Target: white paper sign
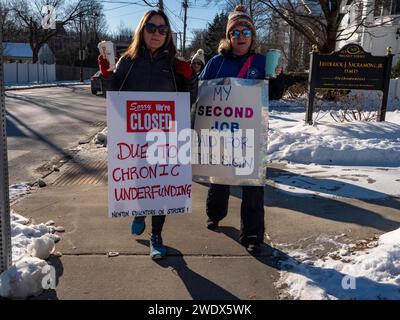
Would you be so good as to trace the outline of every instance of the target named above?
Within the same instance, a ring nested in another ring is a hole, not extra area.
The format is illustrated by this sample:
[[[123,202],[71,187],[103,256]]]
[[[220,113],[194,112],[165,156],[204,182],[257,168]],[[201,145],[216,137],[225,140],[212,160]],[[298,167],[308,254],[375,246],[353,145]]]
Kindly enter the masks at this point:
[[[268,87],[267,81],[257,80],[247,80],[230,78],[202,82],[200,87],[198,100],[196,105],[195,122],[194,126],[197,136],[198,144],[198,150],[192,149],[193,155],[198,154],[198,158],[195,157],[193,169],[194,180],[215,183],[235,185],[263,185],[265,181],[266,167],[265,158],[267,146],[268,111],[268,101],[267,97]],[[219,155],[215,152],[219,150]],[[222,81],[221,85],[218,80]]]
[[[190,163],[184,164],[178,160],[178,150],[185,150],[190,153],[190,142],[179,141],[179,133],[190,127],[189,115],[190,107],[189,93],[161,92],[107,92],[108,156],[108,199],[109,217],[160,215],[182,214],[191,212],[192,171]],[[168,160],[156,162],[159,157]]]

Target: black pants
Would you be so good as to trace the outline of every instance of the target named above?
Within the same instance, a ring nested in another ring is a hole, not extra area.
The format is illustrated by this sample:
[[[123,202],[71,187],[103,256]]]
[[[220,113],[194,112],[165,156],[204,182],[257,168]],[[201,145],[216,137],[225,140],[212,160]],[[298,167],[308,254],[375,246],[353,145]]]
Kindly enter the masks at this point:
[[[162,235],[161,234],[162,230],[165,220],[166,216],[165,215],[161,215],[159,216],[152,216],[152,234]]]
[[[250,244],[264,243],[264,238],[265,227],[264,224],[264,188],[256,186],[242,186],[241,218],[240,237],[240,242],[244,245]],[[207,216],[213,221],[219,221],[226,217],[228,210],[228,203],[230,192],[230,185],[211,184],[208,192],[207,203]]]

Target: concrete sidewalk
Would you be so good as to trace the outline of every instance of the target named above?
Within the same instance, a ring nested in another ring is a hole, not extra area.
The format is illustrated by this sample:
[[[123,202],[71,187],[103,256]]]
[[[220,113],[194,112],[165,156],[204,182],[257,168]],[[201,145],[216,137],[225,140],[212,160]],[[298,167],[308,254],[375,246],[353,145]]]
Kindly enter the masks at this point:
[[[150,219],[147,219],[147,229],[143,235],[135,237],[130,234],[131,218],[108,219],[107,214],[107,186],[104,179],[81,179],[79,183],[71,181],[68,185],[57,184],[60,178],[73,172],[74,163],[69,163],[48,177],[46,188],[38,189],[12,206],[17,213],[33,218],[36,223],[53,220],[67,231],[61,235],[62,239],[55,248],[64,255],[60,258],[51,257],[49,261],[56,267],[58,280],[57,289],[44,294],[38,299],[279,299],[281,292],[273,285],[279,278],[279,261],[283,257],[269,256],[265,252],[258,258],[250,256],[238,242],[240,219],[241,188],[232,187],[228,217],[222,221],[221,226],[216,232],[206,229],[205,202],[208,186],[193,183],[193,214],[167,217],[163,234],[164,242],[168,248],[168,258],[157,263],[149,259],[149,231]],[[267,239],[275,248],[284,250],[290,247],[306,247],[321,235],[334,236],[343,235],[349,242],[368,238],[400,227],[400,200],[392,198],[369,202],[353,199],[328,199],[316,196],[304,198],[279,191],[272,185],[267,185],[265,195],[265,204]],[[95,153],[91,159],[86,159],[85,169],[93,175],[104,178],[104,167],[94,163]],[[326,245],[321,251],[316,251],[315,255],[322,255],[331,249]],[[117,257],[108,257],[107,252],[119,252]],[[274,174],[275,169],[271,167],[268,174]]]

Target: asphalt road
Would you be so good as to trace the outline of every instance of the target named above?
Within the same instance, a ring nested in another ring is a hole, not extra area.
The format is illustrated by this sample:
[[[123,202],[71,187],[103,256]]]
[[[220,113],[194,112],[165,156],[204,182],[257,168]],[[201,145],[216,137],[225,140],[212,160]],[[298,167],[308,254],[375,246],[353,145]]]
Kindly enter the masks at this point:
[[[91,95],[89,85],[77,85],[77,86],[42,88],[6,91],[7,133],[9,169],[9,178],[10,184],[25,182],[31,182],[44,175],[53,164],[69,156],[79,144],[79,140],[84,140],[93,135],[105,126],[106,116],[106,105],[104,97]]]

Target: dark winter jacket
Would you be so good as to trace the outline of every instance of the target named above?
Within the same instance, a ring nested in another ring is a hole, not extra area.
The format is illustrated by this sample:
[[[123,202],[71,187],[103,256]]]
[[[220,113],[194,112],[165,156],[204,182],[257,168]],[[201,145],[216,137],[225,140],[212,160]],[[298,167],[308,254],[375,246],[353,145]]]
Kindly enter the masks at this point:
[[[237,57],[230,56],[226,57],[220,54],[213,57],[207,64],[199,77],[200,80],[205,80],[228,77],[237,77],[244,63],[247,59],[248,55]],[[245,78],[250,79],[265,79],[265,56],[260,54],[255,54],[254,58]],[[284,82],[283,84],[284,78],[282,73],[275,79],[271,79],[269,82],[269,100],[275,100],[279,99],[283,96]]]
[[[189,79],[185,79],[182,75],[176,72],[175,68],[178,61],[175,57],[171,61],[171,58],[167,51],[158,52],[153,58],[147,49],[143,48],[140,53],[137,59],[133,60],[127,57],[122,57],[117,64],[116,70],[113,76],[109,78],[105,78],[104,84],[107,91],[134,91],[169,92],[190,92],[191,104],[196,100],[197,96],[198,83],[196,75],[194,73]]]

